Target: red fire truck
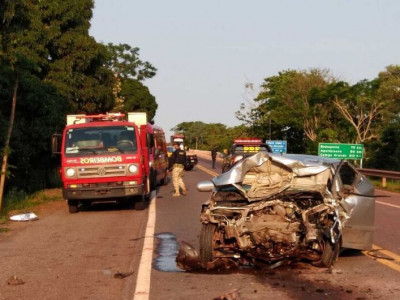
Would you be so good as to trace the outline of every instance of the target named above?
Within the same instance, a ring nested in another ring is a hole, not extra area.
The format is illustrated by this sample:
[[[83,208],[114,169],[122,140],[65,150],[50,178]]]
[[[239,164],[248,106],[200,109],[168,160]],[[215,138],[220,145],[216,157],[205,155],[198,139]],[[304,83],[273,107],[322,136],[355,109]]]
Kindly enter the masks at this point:
[[[154,125],[150,125],[148,122],[148,130],[150,134],[149,145],[150,143],[149,152],[149,157],[151,185],[152,189],[155,189],[157,184],[164,185],[168,174],[168,160],[167,145],[165,137],[165,133],[161,127]]]
[[[80,203],[88,203],[114,200],[118,201],[135,200],[135,209],[144,209],[147,205],[150,193],[157,179],[157,173],[154,169],[154,165],[164,168],[159,177],[167,174],[167,166],[166,149],[155,150],[154,131],[152,127],[147,121],[146,113],[134,112],[126,115],[119,113],[114,113],[94,115],[67,115],[67,125],[63,131],[60,150],[61,156],[61,176],[63,184],[63,197],[67,200],[70,213],[76,213]],[[58,148],[56,135],[53,139],[53,153]],[[154,160],[161,160],[164,152],[164,164]]]

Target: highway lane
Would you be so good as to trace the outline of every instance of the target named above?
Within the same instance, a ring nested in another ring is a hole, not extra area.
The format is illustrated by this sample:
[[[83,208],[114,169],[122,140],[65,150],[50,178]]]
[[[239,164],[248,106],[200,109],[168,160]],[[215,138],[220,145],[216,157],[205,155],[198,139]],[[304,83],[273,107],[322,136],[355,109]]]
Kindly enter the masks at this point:
[[[320,269],[304,264],[298,264],[269,271],[260,271],[247,268],[224,273],[212,272],[193,273],[175,269],[174,263],[170,260],[166,269],[157,265],[157,260],[165,254],[156,250],[163,245],[163,237],[168,236],[177,241],[186,241],[198,249],[198,237],[200,229],[199,217],[201,205],[208,197],[207,193],[201,193],[196,191],[195,187],[198,181],[210,179],[221,168],[211,169],[211,161],[199,157],[199,165],[192,171],[185,173],[185,181],[189,188],[189,196],[177,198],[172,197],[173,190],[171,184],[160,188],[157,197],[157,214],[155,230],[156,239],[156,249],[151,272],[151,286],[149,299],[212,299],[235,290],[245,299],[270,299],[274,298],[291,299],[399,299],[400,291],[400,272],[379,262],[374,258],[357,251],[345,251],[331,270]],[[377,216],[377,227],[376,236],[386,235],[385,228],[391,227],[380,223],[386,218]],[[380,236],[377,240],[377,245],[390,246],[390,241]],[[388,207],[377,206],[377,215]]]

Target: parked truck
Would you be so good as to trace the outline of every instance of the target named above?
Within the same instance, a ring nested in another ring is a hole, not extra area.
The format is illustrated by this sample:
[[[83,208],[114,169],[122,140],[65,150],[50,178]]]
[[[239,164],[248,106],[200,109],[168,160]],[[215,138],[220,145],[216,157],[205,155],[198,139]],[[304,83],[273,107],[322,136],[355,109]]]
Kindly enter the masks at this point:
[[[62,135],[53,135],[53,152],[61,154],[61,173],[63,197],[67,200],[70,214],[78,212],[79,204],[113,200],[120,202],[134,201],[135,209],[144,209],[147,205],[151,190],[155,188],[157,181],[163,182],[167,174],[167,158],[165,138],[162,131],[148,123],[146,113],[138,112],[134,112],[126,114],[114,113],[91,115],[67,115],[67,124]]]

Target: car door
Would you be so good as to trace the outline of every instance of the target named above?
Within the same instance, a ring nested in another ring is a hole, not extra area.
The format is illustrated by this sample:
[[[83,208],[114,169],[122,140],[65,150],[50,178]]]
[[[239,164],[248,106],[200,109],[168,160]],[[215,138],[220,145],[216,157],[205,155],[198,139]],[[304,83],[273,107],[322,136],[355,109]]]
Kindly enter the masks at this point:
[[[337,192],[342,199],[341,204],[345,211],[349,213],[350,211],[350,217],[345,224],[342,239],[342,246],[345,248],[349,248],[363,250],[372,250],[375,210],[375,204],[374,189],[371,183],[367,178],[357,171],[355,167],[346,161],[342,161],[338,166],[335,177]]]

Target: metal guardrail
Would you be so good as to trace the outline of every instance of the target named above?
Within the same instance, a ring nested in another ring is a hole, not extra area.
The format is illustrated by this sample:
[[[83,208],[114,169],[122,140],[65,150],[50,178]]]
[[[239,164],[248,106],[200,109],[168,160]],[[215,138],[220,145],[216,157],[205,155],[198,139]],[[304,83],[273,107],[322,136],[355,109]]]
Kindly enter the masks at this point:
[[[357,170],[364,175],[369,176],[377,177],[381,177],[382,179],[382,187],[386,187],[386,179],[388,178],[393,179],[400,180],[400,172],[383,170],[358,168],[360,169]]]

